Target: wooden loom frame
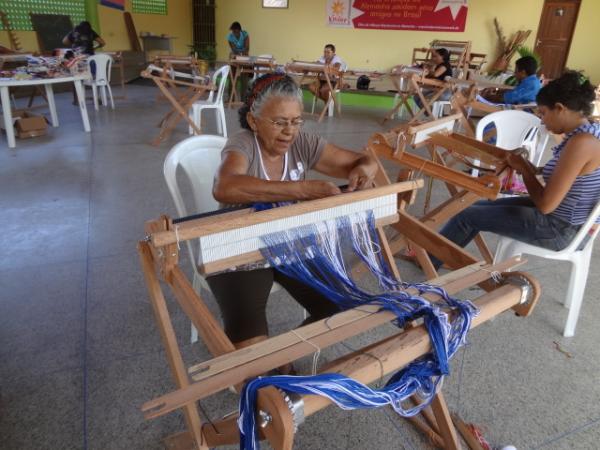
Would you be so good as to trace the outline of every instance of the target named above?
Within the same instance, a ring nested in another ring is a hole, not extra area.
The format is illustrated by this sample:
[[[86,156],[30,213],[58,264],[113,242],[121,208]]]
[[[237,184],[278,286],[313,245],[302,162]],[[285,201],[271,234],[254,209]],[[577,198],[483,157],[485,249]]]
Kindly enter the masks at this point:
[[[198,449],[236,443],[240,437],[235,415],[226,417],[204,428],[196,406],[196,401],[304,356],[314,353],[316,344],[322,348],[393,320],[395,316],[389,312],[379,312],[371,306],[348,310],[322,320],[240,350],[236,350],[178,265],[178,243],[217,230],[236,228],[322,209],[373,197],[380,193],[407,192],[423,185],[416,180],[347,194],[255,213],[245,210],[228,213],[223,216],[198,219],[178,224],[176,228],[168,216],[146,223],[147,239],[137,245],[152,305],[165,348],[177,390],[147,403],[142,407],[146,418],[154,418],[179,408],[183,410],[187,431],[167,438],[169,449]],[[415,324],[396,334],[328,364],[322,371],[344,373],[364,383],[378,380],[382,372],[388,373],[402,367],[430,350],[429,336],[424,326]],[[505,271],[521,263],[514,258],[493,266],[479,262],[430,281],[454,294],[474,284],[483,284],[491,291],[474,301],[481,310],[471,325],[476,326],[506,309],[513,308],[521,315],[529,315],[536,299],[523,302],[523,288],[513,284],[490,286],[489,279],[493,271]],[[159,277],[171,287],[179,304],[195,325],[208,349],[216,358],[189,368],[194,382],[190,382],[189,375],[185,368],[160,284]],[[270,421],[260,430],[261,438],[266,438],[275,449],[292,449],[294,434],[294,422],[289,406],[274,386],[259,390],[257,407],[268,414]],[[422,420],[416,418],[411,421],[435,443],[449,449],[460,449],[458,438],[441,390],[429,408],[424,411]],[[402,210],[398,214],[378,222],[379,235],[385,256],[398,278],[398,272],[381,226],[399,219],[410,228],[410,220]],[[307,417],[328,405],[328,399],[307,395],[304,400],[304,413]],[[444,239],[429,230],[422,238],[421,245],[427,248],[427,241],[435,242]],[[226,262],[230,265],[249,261],[248,256]],[[201,268],[206,272],[219,271],[222,265]],[[540,290],[534,279],[528,279],[535,289]],[[434,296],[427,294],[427,298],[435,302]]]
[[[189,111],[194,103],[209,90],[214,90],[215,86],[211,83],[207,84],[199,84],[173,79],[168,76],[168,68],[162,68],[160,76],[153,75],[150,70],[147,69],[141,72],[142,77],[153,80],[164,97],[170,102],[172,107],[158,124],[160,131],[156,138],[152,142],[153,145],[157,146],[172,133],[180,120],[184,119],[195,134],[202,134],[201,130],[189,116]],[[177,90],[178,87],[183,87],[182,91]]]
[[[430,62],[432,57],[432,52],[437,49],[442,48],[446,48],[450,54],[450,64],[457,69],[462,71],[462,75],[461,78],[466,77],[471,61],[471,41],[436,40],[431,42],[429,47],[417,48],[413,48],[412,61],[412,65],[418,65]],[[481,59],[481,54],[477,54],[477,59]],[[486,58],[484,54],[482,58]]]
[[[389,76],[399,96],[399,100],[383,119],[382,124],[384,124],[393,117],[402,106],[406,107],[412,117],[408,123],[414,123],[419,121],[422,115],[426,113],[429,118],[433,118],[432,106],[441,96],[445,92],[453,87],[451,84],[434,79],[427,78],[422,74],[397,72],[399,73],[390,73]],[[418,96],[423,106],[416,112],[412,110],[409,101],[414,95]],[[428,98],[423,95],[422,88],[427,87],[435,89],[435,93]],[[403,82],[408,82],[408,88],[403,90],[402,86]]]
[[[229,78],[232,85],[228,106],[231,107],[235,104],[239,106],[242,102],[237,90],[237,82],[240,75],[245,74],[251,75],[255,77],[268,73],[271,73],[275,71],[277,65],[275,58],[269,57],[235,55],[228,61],[232,69],[229,73]]]
[[[301,86],[307,79],[320,81],[322,76],[324,77],[330,92],[330,95],[319,115],[318,122],[322,121],[328,109],[330,103],[333,102],[336,111],[341,117],[341,104],[335,93],[335,88],[333,87],[331,77],[337,77],[337,83],[338,89],[342,90],[343,84],[344,70],[339,70],[329,64],[324,64],[316,62],[302,61],[293,60],[292,62],[286,64],[285,68],[287,75],[301,75],[299,83]]]
[[[537,104],[491,105],[477,100],[477,96],[482,89],[491,88],[496,88],[506,90],[512,89],[513,87],[495,83],[478,80],[465,80],[453,78],[448,80],[452,87],[453,94],[450,100],[452,111],[461,115],[460,119],[462,128],[467,135],[474,137],[476,128],[470,117],[470,110],[475,110],[483,112],[486,114],[510,109],[521,110],[537,110]]]
[[[511,152],[457,133],[447,131],[454,128],[454,123],[462,117],[459,113],[439,119],[413,126],[409,124],[396,128],[390,133],[376,133],[369,142],[367,151],[375,157],[389,160],[403,167],[399,171],[397,181],[403,181],[412,177],[414,171],[429,175],[431,183],[435,179],[443,181],[451,197],[432,210],[428,211],[431,189],[430,183],[425,204],[426,213],[418,220],[422,225],[434,231],[452,217],[482,198],[492,200],[496,198],[501,189],[500,176],[505,170],[509,170],[505,160]],[[491,173],[477,178],[452,168],[459,160],[455,160],[448,163],[439,151],[439,147],[446,149],[450,155],[477,159],[488,166],[494,167]],[[428,278],[436,277],[437,273],[434,268],[427,253],[414,240],[410,245],[415,251],[417,260]],[[390,242],[392,254],[396,254],[409,245],[401,225],[394,225],[401,235]],[[466,258],[465,254],[447,259],[440,258],[453,269],[459,268],[466,263],[474,263],[477,259],[471,256]],[[482,236],[477,235],[475,242],[484,259],[489,263],[493,262],[493,257]],[[413,154],[407,151],[408,147],[426,147],[432,159],[427,159]],[[379,185],[391,184],[381,165],[377,180]],[[404,199],[399,206],[403,210],[411,200]],[[446,245],[442,243],[442,253],[447,250]]]

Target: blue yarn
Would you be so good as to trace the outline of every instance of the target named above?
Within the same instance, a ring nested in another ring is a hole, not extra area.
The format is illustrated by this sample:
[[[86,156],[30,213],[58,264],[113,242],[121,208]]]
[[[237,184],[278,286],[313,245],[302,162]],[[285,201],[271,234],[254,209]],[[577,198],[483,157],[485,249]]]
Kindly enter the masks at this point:
[[[265,259],[283,273],[313,287],[343,310],[373,304],[394,313],[397,326],[402,327],[407,322],[422,317],[431,339],[432,351],[407,366],[393,375],[382,389],[374,389],[340,374],[323,374],[312,376],[290,376],[260,377],[248,382],[243,389],[240,400],[240,449],[259,449],[255,418],[255,406],[258,389],[271,385],[290,392],[325,396],[344,409],[374,408],[390,404],[398,414],[406,417],[416,415],[432,401],[441,378],[449,373],[449,360],[464,342],[472,319],[478,312],[472,303],[451,298],[442,288],[422,283],[411,284],[397,281],[385,261],[382,252],[373,250],[381,247],[375,228],[375,220],[372,212],[353,222],[347,216],[327,223],[325,232],[312,225],[262,237],[268,247],[262,251]],[[342,242],[351,243],[354,253],[360,257],[377,279],[381,292],[372,294],[358,286],[351,277],[344,264]],[[424,401],[417,406],[406,408],[401,404],[416,392]],[[442,307],[455,309],[458,314],[451,325]],[[436,294],[441,300],[434,305],[422,296],[427,293]],[[417,289],[418,294],[411,295],[404,291],[409,288]],[[277,205],[262,205],[261,210]]]

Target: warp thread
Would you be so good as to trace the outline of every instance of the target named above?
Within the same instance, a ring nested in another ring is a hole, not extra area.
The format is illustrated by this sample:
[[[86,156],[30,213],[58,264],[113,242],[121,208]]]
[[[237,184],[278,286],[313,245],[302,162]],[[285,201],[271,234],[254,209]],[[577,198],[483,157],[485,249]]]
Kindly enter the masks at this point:
[[[431,338],[432,352],[416,360],[392,376],[382,389],[373,389],[357,381],[340,374],[323,374],[311,376],[282,376],[260,377],[250,381],[243,388],[240,399],[240,449],[259,449],[255,415],[256,398],[259,389],[265,386],[275,386],[287,392],[325,396],[343,409],[373,408],[389,405],[401,416],[407,417],[416,415],[431,402],[444,375],[449,374],[449,360],[464,343],[473,317],[479,312],[471,302],[454,299],[441,288],[423,283],[412,284],[396,280],[381,253],[373,213],[370,211],[267,235],[262,238],[268,247],[261,251],[266,260],[284,274],[297,279],[319,291],[343,310],[368,305],[375,305],[395,313],[397,326],[403,327],[406,322],[422,318]],[[342,243],[351,243],[353,252],[367,265],[377,280],[381,292],[371,293],[357,285],[346,268]],[[405,407],[402,403],[415,393],[424,400],[418,405]],[[458,313],[451,324],[442,308],[452,308]],[[441,300],[434,305],[422,296],[427,293],[436,294]],[[405,291],[411,287],[419,293],[413,296]],[[260,205],[256,209],[268,209],[270,205]]]

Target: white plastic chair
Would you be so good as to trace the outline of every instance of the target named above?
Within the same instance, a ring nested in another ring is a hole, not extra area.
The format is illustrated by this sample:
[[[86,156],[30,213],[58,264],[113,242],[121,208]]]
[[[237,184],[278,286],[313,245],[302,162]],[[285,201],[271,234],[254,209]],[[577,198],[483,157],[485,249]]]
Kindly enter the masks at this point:
[[[175,204],[177,213],[181,218],[192,213],[197,214],[216,210],[220,207],[212,195],[213,181],[221,161],[221,152],[227,140],[224,136],[200,135],[188,138],[175,145],[166,156],[163,167],[163,172],[167,186]],[[200,293],[202,289],[210,291],[209,287],[204,278],[198,271],[194,249],[191,241],[186,241],[191,263],[193,268],[193,286],[195,291]],[[177,173],[180,166],[188,179],[192,191],[193,203],[189,209],[185,205],[177,178]],[[198,338],[197,329],[192,325],[191,343],[197,342]],[[279,289],[281,285],[274,283],[271,293]],[[199,246],[199,241],[195,245]]]
[[[529,160],[537,165],[541,159],[544,150],[547,144],[549,135],[545,130],[539,118],[533,114],[519,110],[504,110],[488,114],[481,118],[476,127],[476,140],[484,141],[484,132],[487,126],[493,123],[496,129],[496,146],[508,150],[513,150],[522,147],[526,147],[529,151]],[[472,175],[477,176],[479,171],[473,170]]]
[[[560,251],[554,251],[522,242],[506,237],[501,237],[495,253],[494,263],[502,261],[517,255],[528,254],[548,259],[568,261],[571,263],[571,268],[568,287],[564,304],[569,311],[563,334],[566,338],[574,336],[577,322],[584,296],[585,287],[587,280],[593,244],[600,227],[593,227],[600,214],[600,202],[598,202],[590,214],[587,220],[567,247]]]
[[[218,87],[215,95],[215,91],[211,91],[208,98],[204,100],[194,102],[192,106],[191,118],[196,126],[201,130],[201,114],[203,109],[216,109],[216,119],[218,132],[227,138],[227,131],[223,99],[225,87],[228,79],[230,68],[228,64],[219,69],[213,74],[212,83],[216,85],[218,80]],[[193,134],[193,130],[190,126],[189,134]]]
[[[96,54],[87,58],[88,67],[91,73],[91,62],[93,61],[95,65],[95,74],[92,79],[84,81],[84,85],[92,87],[92,91],[95,110],[99,110],[98,101],[98,89],[99,87],[102,97],[102,101],[103,105],[107,106],[107,98],[106,91],[108,90],[112,109],[114,109],[114,102],[112,92],[110,85],[111,71],[113,59],[110,55],[104,54]]]

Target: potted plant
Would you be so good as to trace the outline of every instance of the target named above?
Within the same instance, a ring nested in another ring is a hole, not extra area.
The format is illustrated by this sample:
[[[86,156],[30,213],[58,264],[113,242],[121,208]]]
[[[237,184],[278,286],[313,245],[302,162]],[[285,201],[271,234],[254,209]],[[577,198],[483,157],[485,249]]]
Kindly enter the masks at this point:
[[[209,43],[201,42],[189,46],[191,50],[191,55],[198,59],[198,68],[201,75],[205,75],[208,71],[208,69],[213,67],[216,60],[216,47],[214,43]]]

